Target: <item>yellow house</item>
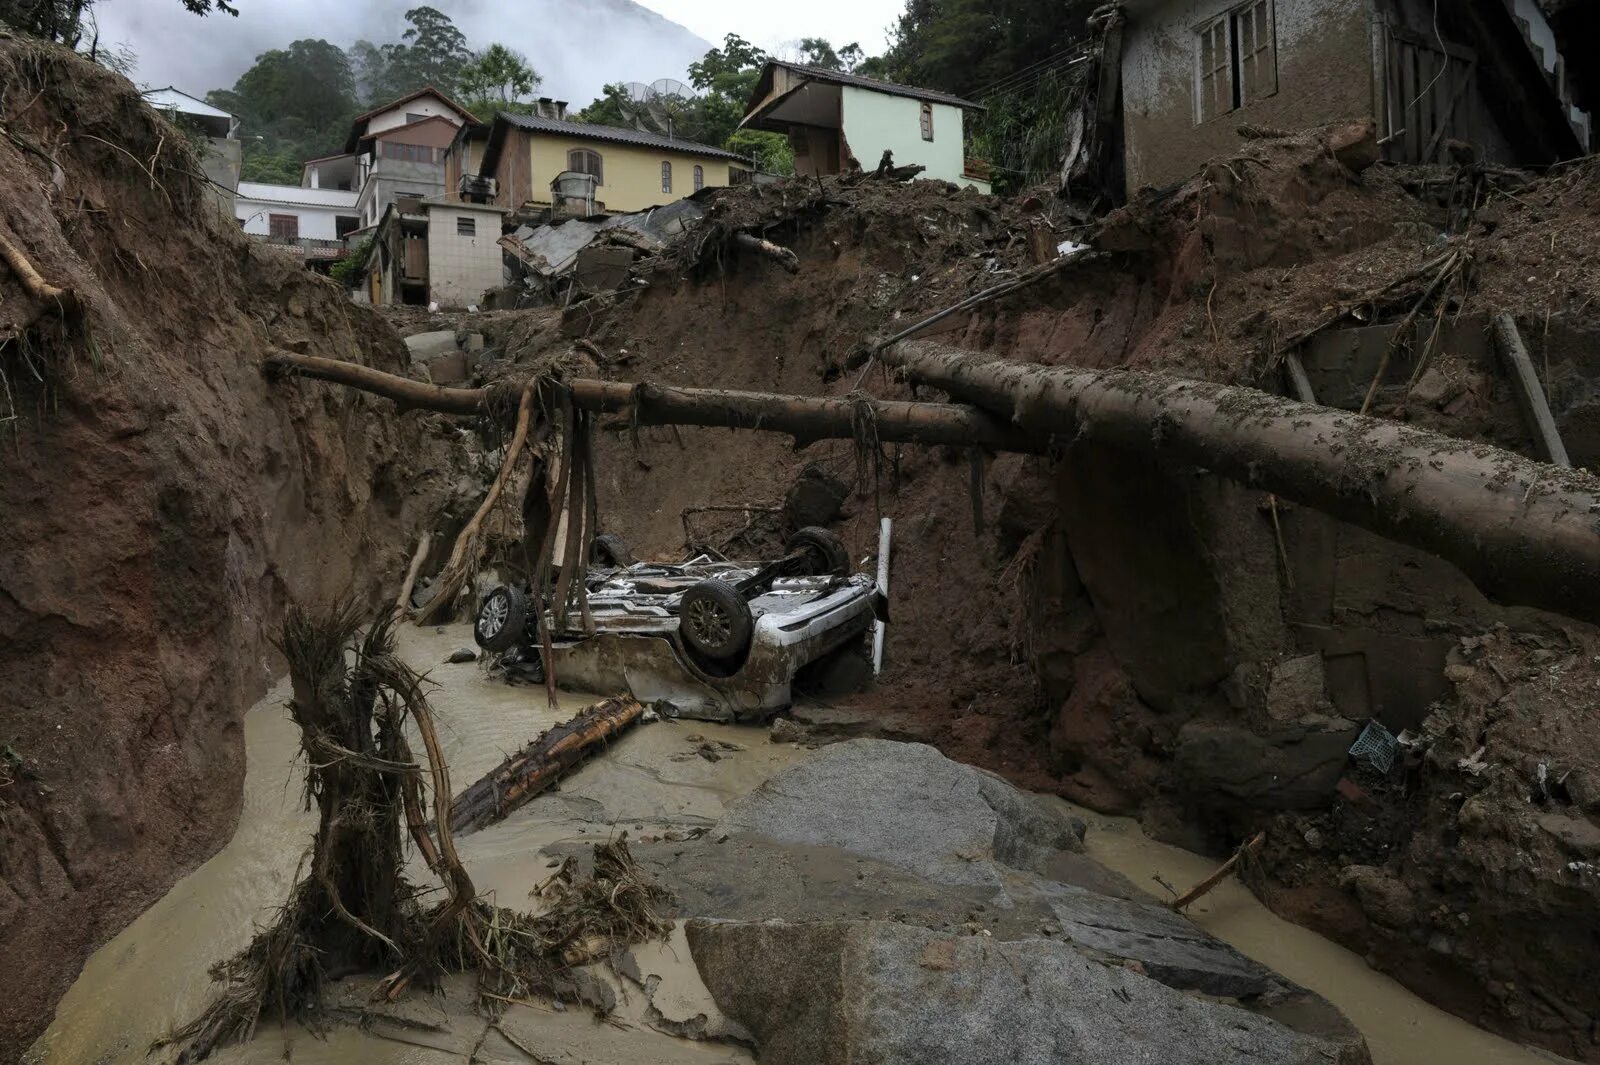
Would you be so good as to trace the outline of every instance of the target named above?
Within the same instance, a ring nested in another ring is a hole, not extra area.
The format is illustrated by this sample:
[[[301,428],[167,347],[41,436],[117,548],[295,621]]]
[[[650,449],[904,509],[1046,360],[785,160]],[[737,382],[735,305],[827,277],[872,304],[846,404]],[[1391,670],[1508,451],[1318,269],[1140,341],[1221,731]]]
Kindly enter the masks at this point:
[[[632,212],[672,202],[707,187],[721,187],[750,180],[755,168],[748,158],[721,148],[651,132],[573,121],[554,115],[524,115],[501,112],[485,132],[480,126],[475,138],[469,130],[450,150],[463,156],[463,172],[495,179],[493,202],[519,215],[552,205],[552,185],[557,176],[570,171],[595,177],[596,206],[611,212]]]

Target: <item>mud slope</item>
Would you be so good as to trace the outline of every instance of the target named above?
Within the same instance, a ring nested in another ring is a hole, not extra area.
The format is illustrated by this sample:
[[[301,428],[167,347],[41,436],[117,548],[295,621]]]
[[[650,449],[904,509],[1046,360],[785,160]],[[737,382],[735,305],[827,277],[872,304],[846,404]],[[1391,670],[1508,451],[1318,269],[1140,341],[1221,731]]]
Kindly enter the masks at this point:
[[[10,390],[0,397],[0,613],[0,928],[0,1060],[10,1060],[48,1023],[56,1000],[90,952],[228,837],[237,816],[242,776],[241,710],[260,694],[277,667],[268,636],[287,600],[321,600],[348,591],[371,598],[393,583],[436,474],[422,473],[433,451],[421,423],[370,417],[360,396],[291,392],[266,386],[254,364],[272,344],[397,367],[402,352],[386,325],[346,302],[335,286],[250,244],[208,201],[182,134],[146,108],[128,81],[58,50],[0,38],[0,118],[11,137],[0,138],[0,230],[49,281],[74,288],[88,306],[83,324],[33,323],[42,308],[0,267],[0,365]]]

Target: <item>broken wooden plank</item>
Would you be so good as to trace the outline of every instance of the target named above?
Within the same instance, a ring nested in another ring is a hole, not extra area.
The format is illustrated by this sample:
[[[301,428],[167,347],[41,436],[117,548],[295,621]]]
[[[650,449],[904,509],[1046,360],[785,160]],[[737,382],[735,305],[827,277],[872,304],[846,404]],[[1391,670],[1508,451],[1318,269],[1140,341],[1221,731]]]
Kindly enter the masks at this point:
[[[630,696],[618,695],[589,706],[574,717],[545,731],[455,798],[449,812],[449,827],[453,832],[467,833],[497,822],[544,791],[593,752],[643,718],[644,706]]]
[[[1555,465],[1570,467],[1571,463],[1549,407],[1546,394],[1524,345],[1514,318],[1508,312],[1494,316],[1493,329],[1496,347],[1505,364],[1519,408],[1544,460]]]

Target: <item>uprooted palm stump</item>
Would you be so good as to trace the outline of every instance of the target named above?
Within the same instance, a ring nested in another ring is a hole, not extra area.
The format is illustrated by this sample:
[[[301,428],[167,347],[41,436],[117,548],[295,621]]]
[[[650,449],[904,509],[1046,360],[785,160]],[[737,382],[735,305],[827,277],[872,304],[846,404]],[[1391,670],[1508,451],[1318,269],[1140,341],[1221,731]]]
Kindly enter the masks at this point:
[[[573,965],[608,956],[625,944],[665,934],[672,926],[657,913],[664,893],[641,876],[622,838],[595,848],[595,875],[580,879],[571,860],[540,890],[550,902],[538,918],[492,907],[480,900],[454,849],[449,824],[449,782],[421,679],[395,652],[392,611],[369,622],[360,610],[345,604],[318,618],[291,608],[278,643],[289,664],[292,688],[289,710],[299,729],[307,765],[306,800],[320,815],[311,853],[278,919],[238,954],[211,969],[225,989],[205,1012],[161,1042],[186,1044],[179,1062],[202,1061],[219,1045],[251,1038],[264,1011],[274,1010],[282,1022],[308,1020],[321,1012],[326,983],[353,973],[381,974],[373,997],[393,999],[412,986],[433,984],[446,970],[475,970],[483,1002],[504,1003],[535,994],[558,995],[558,976]],[[402,822],[432,871],[445,883],[447,898],[429,909],[417,904],[418,891],[404,879]],[[425,744],[433,804],[432,825],[423,817],[424,769],[412,757],[406,725],[413,725]]]

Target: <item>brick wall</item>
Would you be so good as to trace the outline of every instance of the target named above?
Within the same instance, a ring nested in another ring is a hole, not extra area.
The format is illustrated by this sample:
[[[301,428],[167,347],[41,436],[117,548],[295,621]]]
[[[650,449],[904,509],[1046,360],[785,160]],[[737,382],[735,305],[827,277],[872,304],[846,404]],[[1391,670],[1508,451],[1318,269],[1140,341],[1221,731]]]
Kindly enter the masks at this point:
[[[468,205],[434,204],[429,207],[428,253],[430,299],[445,307],[464,307],[470,304],[481,304],[485,290],[500,287],[503,282],[502,252],[498,245],[502,216],[501,211]],[[468,221],[473,231],[469,234],[461,231]]]

